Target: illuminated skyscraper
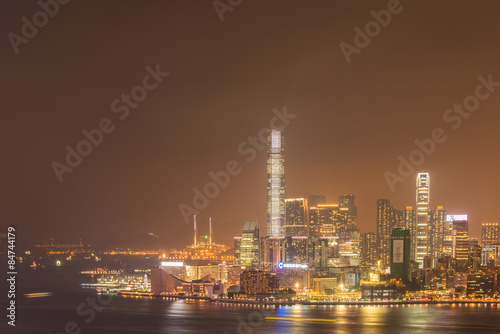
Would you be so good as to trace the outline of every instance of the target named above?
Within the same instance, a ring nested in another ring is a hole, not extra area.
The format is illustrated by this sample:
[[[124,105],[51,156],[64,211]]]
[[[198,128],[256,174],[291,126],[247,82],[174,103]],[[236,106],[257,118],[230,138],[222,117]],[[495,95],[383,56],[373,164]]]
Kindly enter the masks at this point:
[[[259,231],[256,221],[247,221],[244,225],[243,232],[241,238],[235,238],[235,259],[236,265],[245,266],[253,266],[258,267],[260,263],[260,246]]]
[[[417,239],[416,260],[419,264],[420,268],[423,268],[423,259],[428,256],[429,246],[429,213],[430,191],[430,182],[429,173],[418,173],[416,181],[416,191],[417,213]]]
[[[268,137],[267,181],[267,215],[268,219],[267,226],[267,237],[284,237],[285,215],[285,178],[284,155],[284,138],[282,130],[270,130]]]
[[[376,248],[377,250],[376,234],[373,232],[361,233],[361,264],[365,266],[375,266],[377,263]]]
[[[417,223],[416,212],[411,206],[407,206],[405,211],[404,209],[402,213],[404,220],[404,227],[409,230],[410,230],[411,241],[410,246],[411,244],[411,252],[410,257],[412,261],[416,261],[416,255],[417,233]]]
[[[500,224],[498,223],[483,223],[482,225],[481,242],[482,245],[485,245],[500,244]]]
[[[379,199],[377,202],[377,256],[384,267],[388,267],[390,264],[390,258],[391,236],[392,230],[396,227],[400,227],[404,226],[404,219],[402,212],[393,208],[389,200],[385,199]]]
[[[467,267],[469,254],[469,243],[468,224],[467,215],[447,215],[447,221],[453,223],[453,257],[457,260],[457,264],[460,271],[464,271]]]
[[[308,200],[303,198],[299,198],[295,199],[285,199],[285,213],[286,217],[285,222],[285,237],[300,236],[307,236],[308,229],[309,213]]]
[[[438,206],[436,210],[432,210],[430,213],[429,234],[429,256],[436,260],[444,255],[444,250],[446,233],[447,221],[447,217],[446,210],[444,210],[442,206]]]

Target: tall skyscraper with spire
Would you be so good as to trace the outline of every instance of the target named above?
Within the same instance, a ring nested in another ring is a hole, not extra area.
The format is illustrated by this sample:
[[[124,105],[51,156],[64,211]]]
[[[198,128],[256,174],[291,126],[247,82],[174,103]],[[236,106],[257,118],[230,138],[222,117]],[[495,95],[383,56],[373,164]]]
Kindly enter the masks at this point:
[[[285,217],[285,172],[284,159],[285,155],[284,150],[284,136],[282,130],[277,130],[271,129],[268,134],[268,148],[267,171],[267,237],[284,237]]]
[[[418,173],[416,181],[416,191],[417,213],[417,239],[416,260],[419,264],[419,268],[423,268],[424,258],[428,256],[429,250],[429,213],[430,191],[430,180],[429,173]]]

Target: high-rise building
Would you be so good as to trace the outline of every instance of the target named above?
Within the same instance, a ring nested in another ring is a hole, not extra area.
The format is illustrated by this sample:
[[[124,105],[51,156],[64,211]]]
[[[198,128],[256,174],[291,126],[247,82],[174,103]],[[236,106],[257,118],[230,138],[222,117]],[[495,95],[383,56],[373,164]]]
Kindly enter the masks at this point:
[[[429,255],[429,214],[430,192],[430,180],[429,173],[418,173],[416,181],[416,192],[417,214],[417,236],[416,259],[422,269],[424,258]]]
[[[407,206],[405,210],[401,211],[404,219],[404,227],[409,230],[410,230],[411,240],[411,259],[412,261],[416,261],[416,256],[417,234],[417,223],[416,212],[411,206]]]
[[[483,223],[482,226],[481,240],[481,244],[484,246],[485,245],[500,244],[500,224],[498,223]]]
[[[457,261],[458,268],[462,271],[467,267],[469,255],[469,241],[468,226],[467,215],[447,215],[447,221],[453,221],[453,256]]]
[[[336,232],[335,225],[335,221],[339,219],[339,208],[338,204],[321,204],[315,207],[310,207],[309,214],[309,236],[318,238],[319,237],[333,237]]]
[[[285,258],[285,238],[277,237],[270,237],[261,237],[260,244],[261,269],[266,270],[275,270],[280,262],[283,262]]]
[[[391,253],[390,257],[391,269],[391,273],[392,275],[403,279],[409,281],[411,280],[411,235],[410,230],[398,227],[397,227],[392,230],[391,239]]]
[[[267,171],[267,236],[272,237],[284,237],[285,207],[285,186],[284,145],[284,136],[282,130],[270,130],[268,136],[268,148]]]
[[[436,260],[444,255],[444,246],[447,218],[446,210],[444,210],[442,206],[438,206],[436,210],[430,211],[429,237],[429,255],[436,263]]]
[[[357,208],[355,205],[355,199],[354,195],[350,194],[344,194],[339,197],[338,202],[340,209],[345,208],[348,215],[348,220],[353,222],[356,220],[357,216]]]
[[[307,236],[308,231],[309,213],[308,199],[302,198],[298,198],[296,199],[285,199],[285,227],[284,229],[285,237],[294,236]]]
[[[390,243],[392,230],[396,227],[404,226],[404,219],[401,211],[399,211],[393,208],[389,200],[385,199],[379,199],[377,202],[377,257],[381,262],[384,267],[388,267],[390,264]]]
[[[376,234],[373,232],[361,233],[361,261],[362,265],[367,266],[375,266],[377,263],[377,258],[376,254],[377,244]]]
[[[235,264],[241,266],[259,266],[260,262],[260,248],[259,231],[256,221],[247,221],[244,225],[242,236],[241,238],[235,238]]]
[[[482,259],[482,249],[480,245],[473,245],[469,247],[468,268],[474,270],[472,271],[477,271],[481,265]]]
[[[305,236],[293,236],[289,237],[286,237],[284,241],[285,245],[285,257],[284,262],[288,264],[308,264],[308,259],[307,250],[308,238]]]
[[[323,195],[310,195],[309,198],[309,206],[311,207],[315,207],[320,204],[326,204],[326,197]]]

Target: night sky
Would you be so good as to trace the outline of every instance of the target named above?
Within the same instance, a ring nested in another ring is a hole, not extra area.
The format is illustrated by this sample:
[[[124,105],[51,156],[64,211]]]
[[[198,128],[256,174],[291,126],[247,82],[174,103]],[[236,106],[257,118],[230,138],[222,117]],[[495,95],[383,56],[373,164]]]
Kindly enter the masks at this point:
[[[36,1],[7,1],[1,3],[2,42],[0,53],[2,63],[1,88],[1,185],[0,216],[3,234],[10,223],[18,226],[18,238],[27,241],[42,241],[54,236],[56,241],[71,241],[81,237],[93,240],[153,232],[159,235],[168,235],[184,243],[190,241],[192,225],[186,224],[178,208],[181,203],[192,205],[194,187],[200,189],[211,180],[209,173],[225,170],[228,161],[238,160],[242,171],[197,215],[201,232],[207,231],[208,217],[212,216],[215,241],[231,244],[233,235],[240,235],[245,220],[258,218],[263,236],[266,224],[266,152],[261,150],[250,163],[237,149],[240,144],[269,125],[274,109],[295,116],[285,128],[287,198],[324,194],[331,203],[342,193],[355,194],[358,208],[358,225],[363,232],[376,230],[376,199],[387,198],[399,209],[415,205],[415,179],[417,171],[428,171],[431,176],[431,208],[441,205],[451,214],[469,214],[471,236],[479,237],[482,222],[499,221],[499,162],[500,86],[455,130],[442,118],[445,111],[474,93],[480,76],[500,82],[500,3],[496,1],[403,1],[387,26],[347,62],[338,44],[344,42],[354,46],[355,28],[374,20],[369,11],[386,9],[389,1],[243,1],[220,19],[211,1],[106,1],[74,0],[63,6],[35,36],[18,45],[16,54],[8,33],[22,35],[23,17],[31,21],[40,8]],[[406,158],[417,148],[414,141],[429,138],[434,128],[442,128],[448,137],[419,167],[392,192],[383,173],[397,171],[399,154]],[[52,165],[54,161],[65,165],[68,144],[73,150],[84,137],[81,131],[96,129],[104,118],[114,130],[103,136],[101,143],[59,182]],[[150,67],[170,74],[146,83],[155,87],[126,115],[123,101],[111,108],[112,103],[142,83]]]

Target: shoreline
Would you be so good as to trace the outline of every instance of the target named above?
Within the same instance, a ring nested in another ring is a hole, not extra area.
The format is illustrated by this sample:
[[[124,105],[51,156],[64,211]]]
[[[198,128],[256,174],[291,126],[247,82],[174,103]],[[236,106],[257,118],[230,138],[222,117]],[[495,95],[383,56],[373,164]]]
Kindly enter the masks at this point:
[[[150,298],[177,299],[196,300],[204,300],[210,302],[226,304],[256,305],[261,306],[286,306],[301,305],[316,306],[320,305],[331,306],[368,306],[373,305],[382,306],[387,305],[391,306],[396,305],[464,305],[468,306],[469,304],[476,305],[484,305],[500,307],[500,300],[449,300],[407,301],[401,300],[379,301],[360,301],[350,302],[328,301],[305,301],[299,300],[289,301],[285,300],[267,301],[228,299],[222,299],[200,296],[188,296],[170,295],[135,292],[130,292],[119,292],[117,296],[128,297],[141,298],[145,297]]]

